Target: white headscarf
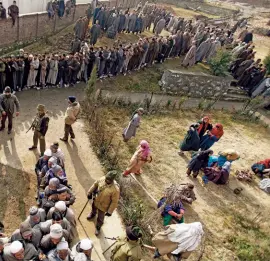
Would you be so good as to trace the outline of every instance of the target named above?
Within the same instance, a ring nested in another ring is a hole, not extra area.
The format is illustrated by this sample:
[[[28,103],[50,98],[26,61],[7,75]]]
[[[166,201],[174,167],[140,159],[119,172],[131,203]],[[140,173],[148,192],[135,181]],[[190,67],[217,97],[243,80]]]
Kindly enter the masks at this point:
[[[171,253],[173,254],[177,254],[188,251],[192,251],[195,250],[200,243],[202,237],[204,233],[201,222],[195,222],[193,223],[187,224],[185,223],[173,225],[174,232],[168,235],[169,240],[173,242],[178,243],[178,248]]]

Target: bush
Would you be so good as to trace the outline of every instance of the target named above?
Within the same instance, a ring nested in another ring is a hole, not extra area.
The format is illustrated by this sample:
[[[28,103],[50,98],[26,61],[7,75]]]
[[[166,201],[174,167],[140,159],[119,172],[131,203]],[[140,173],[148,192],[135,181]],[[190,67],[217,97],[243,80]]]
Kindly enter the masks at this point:
[[[228,69],[229,65],[232,60],[232,56],[231,53],[221,48],[221,49],[218,50],[215,56],[211,59],[210,58],[209,64],[211,73],[216,76],[225,76],[229,75]]]
[[[266,55],[266,57],[263,62],[267,70],[267,74],[270,74],[270,52],[267,57]]]

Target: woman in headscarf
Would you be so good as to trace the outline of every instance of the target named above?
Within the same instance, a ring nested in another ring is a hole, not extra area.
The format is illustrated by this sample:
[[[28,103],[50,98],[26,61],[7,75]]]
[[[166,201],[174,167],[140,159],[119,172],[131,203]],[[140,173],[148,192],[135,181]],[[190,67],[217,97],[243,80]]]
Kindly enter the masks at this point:
[[[211,123],[210,124],[210,120],[209,116],[205,116],[199,121],[197,122],[200,124],[197,130],[198,133],[200,138],[201,139],[205,133],[205,132],[209,130],[209,131],[212,130],[213,127]]]
[[[193,124],[190,126],[184,139],[180,145],[180,149],[178,153],[180,156],[184,154],[184,151],[198,151],[200,144],[200,140],[197,129],[198,129],[199,125],[198,122],[197,124]]]
[[[165,230],[158,233],[153,237],[152,241],[156,248],[154,258],[158,258],[165,255],[171,256],[175,257],[175,260],[179,260],[180,258],[185,256],[187,258],[193,250],[194,250],[198,247],[201,241],[202,237],[204,233],[201,222],[195,222],[189,224],[185,223],[179,224],[173,224],[165,227]]]
[[[202,169],[206,168],[208,164],[209,158],[213,153],[213,151],[211,150],[205,150],[207,151],[202,151],[200,152],[191,159],[188,165],[187,170],[187,176],[190,176],[193,171],[193,177],[195,178],[198,176],[200,168],[201,169]]]
[[[147,162],[151,163],[152,159],[150,148],[148,142],[144,140],[142,140],[136,151],[132,157],[130,161],[130,163],[126,170],[124,171],[123,176],[127,176],[131,173],[138,175],[142,174],[142,166]]]
[[[137,129],[140,125],[141,118],[142,114],[143,116],[144,110],[143,108],[138,108],[132,116],[131,121],[129,123],[128,127],[124,129],[122,136],[123,136],[124,142],[126,142],[133,137],[135,137]]]
[[[220,167],[210,167],[205,168],[204,173],[205,174],[202,178],[204,184],[207,184],[209,180],[216,184],[221,185],[225,185],[228,181],[230,172],[231,164],[228,160],[227,162],[225,162],[222,168]]]
[[[208,149],[223,136],[224,132],[223,133],[223,128],[222,124],[218,123],[217,123],[214,128],[211,129],[213,130],[206,132],[208,133],[201,138],[200,147],[201,150],[206,150]]]
[[[266,159],[262,161],[260,161],[252,165],[251,168],[254,173],[258,175],[262,178],[264,177],[264,174],[266,174],[270,172],[270,159]]]

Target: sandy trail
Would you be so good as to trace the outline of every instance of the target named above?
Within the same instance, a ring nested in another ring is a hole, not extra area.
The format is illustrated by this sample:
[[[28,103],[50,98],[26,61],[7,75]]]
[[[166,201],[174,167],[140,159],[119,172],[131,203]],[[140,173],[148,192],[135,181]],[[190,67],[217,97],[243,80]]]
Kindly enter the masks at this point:
[[[27,198],[34,199],[35,193],[34,187],[35,179],[34,166],[38,158],[38,152],[35,153],[28,150],[32,143],[32,131],[26,132],[30,126],[33,118],[36,112],[36,107],[38,103],[45,104],[50,116],[49,130],[46,136],[47,148],[53,141],[59,141],[61,149],[64,151],[66,160],[66,170],[69,182],[73,187],[73,191],[76,196],[76,202],[72,207],[77,217],[80,213],[87,200],[86,193],[88,189],[95,180],[104,175],[103,169],[100,163],[92,149],[87,135],[84,129],[84,125],[83,120],[79,120],[74,126],[74,130],[76,138],[73,142],[65,143],[58,140],[63,135],[64,119],[64,115],[67,105],[66,99],[70,95],[75,95],[79,100],[83,99],[83,87],[78,87],[74,88],[41,90],[41,91],[32,90],[16,93],[21,105],[21,115],[14,120],[14,131],[11,135],[7,135],[6,130],[0,134],[0,163],[8,165],[16,169],[23,169],[30,174],[29,194]],[[93,222],[86,221],[86,217],[91,208],[89,204],[82,215],[81,218],[82,225],[78,222],[77,229],[79,238],[85,238],[86,234],[82,226],[83,225],[88,235],[95,243],[95,250],[92,258],[95,260],[105,260],[102,254],[102,250],[106,249],[113,241],[104,240],[104,236],[111,237],[115,237],[122,233],[121,221],[119,215],[115,212],[111,218],[106,218],[101,234],[99,238],[95,237],[94,232],[95,228]],[[11,210],[8,206],[3,220],[9,224],[8,231],[12,231],[16,229],[21,220],[16,220],[16,222],[9,222]],[[29,203],[26,202],[24,212],[27,213],[29,205],[35,201]],[[9,197],[8,202],[13,202]],[[14,180],[14,185],[16,184],[16,180]],[[13,204],[15,208],[18,206]]]

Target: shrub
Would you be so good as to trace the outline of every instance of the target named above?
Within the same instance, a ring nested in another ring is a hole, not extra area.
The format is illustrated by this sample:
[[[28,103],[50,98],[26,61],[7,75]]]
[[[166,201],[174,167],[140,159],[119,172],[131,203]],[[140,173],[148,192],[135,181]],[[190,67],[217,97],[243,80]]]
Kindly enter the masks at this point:
[[[225,76],[229,75],[228,69],[229,65],[232,60],[232,56],[231,53],[221,48],[220,48],[214,57],[210,59],[209,64],[211,73],[216,76]]]
[[[270,74],[270,54],[269,52],[268,56],[266,56],[263,62],[267,70],[267,74]]]

